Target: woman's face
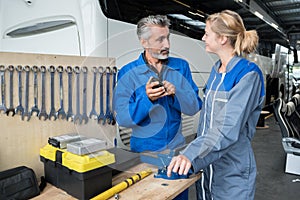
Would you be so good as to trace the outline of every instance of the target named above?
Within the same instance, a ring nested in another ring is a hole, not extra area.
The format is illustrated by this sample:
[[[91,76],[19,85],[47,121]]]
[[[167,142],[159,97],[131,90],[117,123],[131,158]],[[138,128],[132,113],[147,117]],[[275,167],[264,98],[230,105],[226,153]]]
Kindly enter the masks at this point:
[[[220,51],[221,45],[221,37],[217,34],[211,30],[211,23],[209,22],[206,23],[205,33],[202,38],[202,39],[205,43],[206,51],[212,53],[217,53],[219,49]]]

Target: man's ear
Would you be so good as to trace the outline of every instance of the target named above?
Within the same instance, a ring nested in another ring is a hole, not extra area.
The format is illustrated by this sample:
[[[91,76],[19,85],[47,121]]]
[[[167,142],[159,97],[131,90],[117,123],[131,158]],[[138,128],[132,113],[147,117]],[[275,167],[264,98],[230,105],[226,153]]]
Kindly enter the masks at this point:
[[[144,39],[141,39],[140,42],[144,49],[148,48],[148,41]]]

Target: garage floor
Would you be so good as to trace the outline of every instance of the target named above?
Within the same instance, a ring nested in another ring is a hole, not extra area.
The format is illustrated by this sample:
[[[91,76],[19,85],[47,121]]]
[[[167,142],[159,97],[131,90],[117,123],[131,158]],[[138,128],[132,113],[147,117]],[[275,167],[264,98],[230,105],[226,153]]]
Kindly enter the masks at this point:
[[[257,172],[258,172],[256,185],[256,189],[255,200],[300,200],[300,182],[292,182],[296,179],[300,179],[300,175],[287,174],[283,171],[285,171],[285,154],[281,144],[281,136],[280,129],[273,116],[269,117],[271,118],[266,119],[265,124],[270,127],[266,129],[257,129],[256,135],[254,137],[252,145],[254,150],[257,164]],[[195,186],[191,186],[189,192],[189,200],[196,200],[195,190]]]

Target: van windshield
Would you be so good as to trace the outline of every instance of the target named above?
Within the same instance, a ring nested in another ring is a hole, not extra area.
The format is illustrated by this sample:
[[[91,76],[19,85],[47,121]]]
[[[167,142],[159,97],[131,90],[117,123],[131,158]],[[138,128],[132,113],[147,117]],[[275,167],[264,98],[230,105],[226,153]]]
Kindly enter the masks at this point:
[[[177,33],[193,38],[201,40],[204,33],[205,25],[205,21],[207,14],[197,9],[193,9],[191,5],[184,4],[177,0],[99,0],[103,13],[109,18],[129,23],[136,24],[140,19],[149,15],[154,15],[158,14],[167,15],[171,21],[171,25],[170,29]]]

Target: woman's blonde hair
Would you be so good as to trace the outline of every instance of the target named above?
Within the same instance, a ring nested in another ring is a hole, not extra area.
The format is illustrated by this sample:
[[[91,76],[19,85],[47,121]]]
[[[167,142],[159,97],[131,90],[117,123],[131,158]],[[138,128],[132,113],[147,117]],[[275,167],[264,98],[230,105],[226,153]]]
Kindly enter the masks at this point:
[[[208,17],[206,21],[211,23],[211,30],[221,36],[225,36],[229,38],[231,44],[234,49],[234,53],[237,55],[249,54],[255,51],[258,44],[259,39],[256,31],[254,30],[247,31],[244,26],[244,25],[243,21],[239,14],[233,11],[227,10],[221,11],[223,12],[213,14]]]

